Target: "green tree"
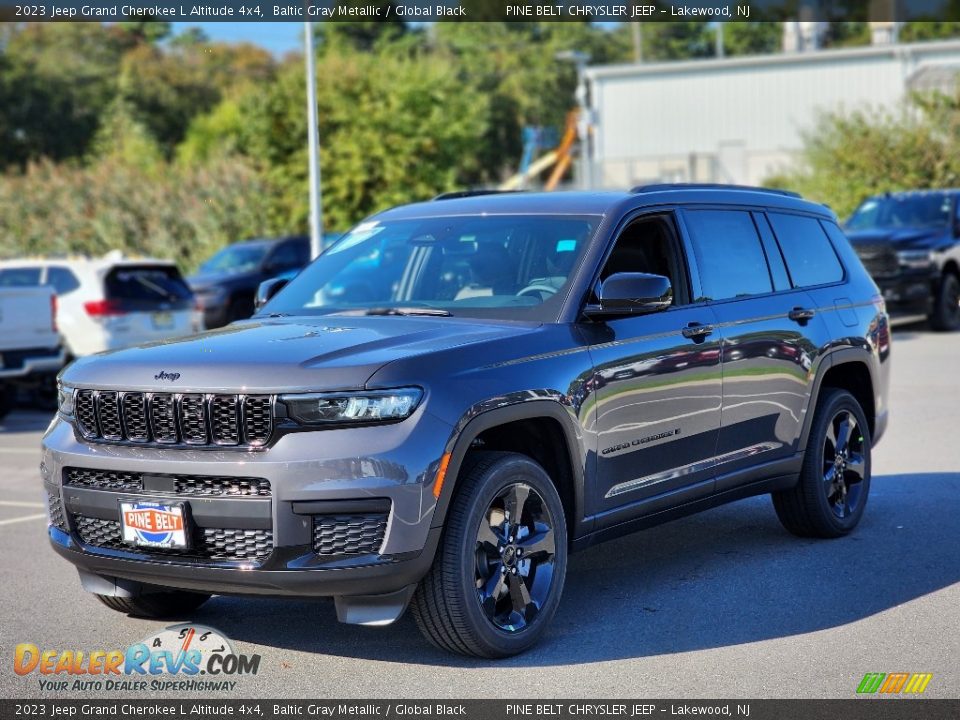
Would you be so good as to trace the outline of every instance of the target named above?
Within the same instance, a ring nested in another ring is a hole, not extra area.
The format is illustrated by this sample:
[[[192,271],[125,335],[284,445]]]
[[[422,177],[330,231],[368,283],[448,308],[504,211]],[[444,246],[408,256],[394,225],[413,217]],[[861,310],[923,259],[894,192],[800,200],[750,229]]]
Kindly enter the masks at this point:
[[[783,26],[781,22],[731,22],[723,24],[723,34],[725,53],[732,56],[766,54],[778,52],[782,44]]]
[[[911,98],[899,111],[885,112],[863,110],[847,114],[826,114],[805,137],[805,143],[797,170],[768,180],[766,184],[792,188],[813,199],[828,204],[841,216],[848,215],[866,195],[899,190],[957,186],[960,181],[960,93],[948,95],[936,93]]]
[[[960,22],[931,21],[933,22],[906,22],[900,30],[899,39],[904,42],[912,42],[955,38],[960,37]]]

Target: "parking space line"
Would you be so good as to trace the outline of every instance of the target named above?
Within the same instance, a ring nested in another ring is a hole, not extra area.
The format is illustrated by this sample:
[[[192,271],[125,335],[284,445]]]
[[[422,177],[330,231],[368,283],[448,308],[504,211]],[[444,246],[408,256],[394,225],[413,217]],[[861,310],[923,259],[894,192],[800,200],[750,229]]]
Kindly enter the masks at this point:
[[[0,501],[0,506],[19,507],[33,507],[40,508],[45,507],[43,503],[36,502],[16,501]]]
[[[48,517],[45,512],[40,514],[37,514],[25,516],[4,520],[0,520],[0,526],[44,518]]]

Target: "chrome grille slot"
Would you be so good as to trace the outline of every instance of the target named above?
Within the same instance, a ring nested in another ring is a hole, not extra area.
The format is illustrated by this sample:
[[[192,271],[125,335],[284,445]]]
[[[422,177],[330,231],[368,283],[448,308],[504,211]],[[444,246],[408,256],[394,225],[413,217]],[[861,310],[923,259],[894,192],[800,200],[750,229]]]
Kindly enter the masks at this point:
[[[238,414],[239,402],[236,396],[217,395],[212,398],[210,405],[211,431],[213,443],[220,445],[236,445],[240,442]]]
[[[246,396],[243,401],[243,435],[246,443],[256,446],[265,444],[269,439],[272,432],[272,404],[270,396]]]
[[[146,396],[142,393],[123,393],[121,403],[123,418],[123,425],[127,439],[134,442],[145,442],[149,440],[146,406]]]
[[[208,443],[207,422],[207,409],[204,395],[194,394],[192,395],[182,395],[180,402],[180,411],[179,416],[181,433],[184,443],[203,445]]]
[[[80,390],[76,393],[75,402],[75,416],[77,420],[80,431],[86,437],[95,437],[99,435],[99,431],[96,418],[95,395],[94,391],[90,390]]]
[[[176,443],[178,438],[176,427],[175,402],[174,395],[167,393],[152,395],[150,406],[150,418],[153,437],[156,442],[163,443]]]
[[[100,433],[103,438],[109,440],[122,440],[123,436],[121,424],[118,393],[114,391],[101,391],[96,394],[96,402]]]

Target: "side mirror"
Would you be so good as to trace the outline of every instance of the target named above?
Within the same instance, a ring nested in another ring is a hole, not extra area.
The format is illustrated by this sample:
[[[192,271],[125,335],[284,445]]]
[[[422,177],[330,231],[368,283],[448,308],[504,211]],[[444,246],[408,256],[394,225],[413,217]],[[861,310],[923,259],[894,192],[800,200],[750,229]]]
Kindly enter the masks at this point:
[[[289,280],[284,278],[273,278],[260,283],[257,290],[255,298],[255,312],[257,312],[284,287],[288,284]]]
[[[600,302],[586,306],[586,314],[591,317],[608,316],[621,316],[652,313],[666,309],[673,303],[673,293],[670,280],[665,276],[643,273],[615,273],[602,282],[597,293]]]

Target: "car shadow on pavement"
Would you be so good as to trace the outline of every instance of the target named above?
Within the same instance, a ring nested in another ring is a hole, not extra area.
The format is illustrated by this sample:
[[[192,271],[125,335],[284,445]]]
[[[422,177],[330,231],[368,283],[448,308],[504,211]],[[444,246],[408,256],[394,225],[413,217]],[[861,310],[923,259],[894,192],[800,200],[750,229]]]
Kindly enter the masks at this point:
[[[522,656],[496,662],[498,667],[568,665],[723,647],[813,632],[845,625],[897,606],[960,581],[960,473],[875,476],[864,520],[851,536],[835,540],[798,539],[781,528],[768,497],[753,498],[591,548],[571,557],[562,603],[543,642]],[[217,597],[194,614],[193,620],[214,626],[236,640],[318,654],[316,667],[321,667],[323,654],[389,662],[471,668],[491,664],[438,651],[421,638],[409,614],[390,628],[369,628],[341,625],[336,621],[332,601],[255,600]]]

